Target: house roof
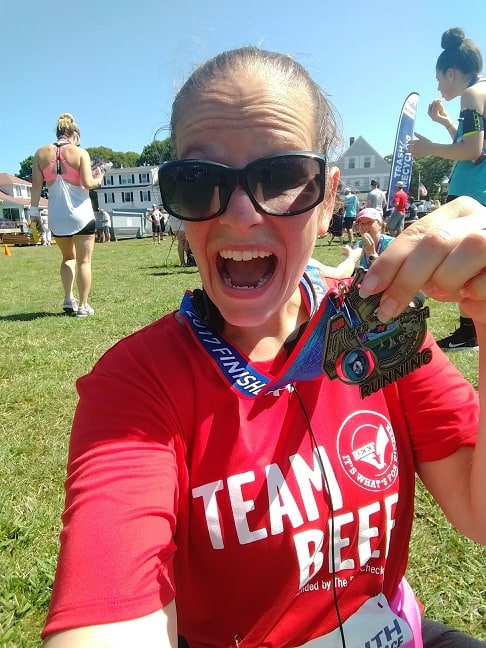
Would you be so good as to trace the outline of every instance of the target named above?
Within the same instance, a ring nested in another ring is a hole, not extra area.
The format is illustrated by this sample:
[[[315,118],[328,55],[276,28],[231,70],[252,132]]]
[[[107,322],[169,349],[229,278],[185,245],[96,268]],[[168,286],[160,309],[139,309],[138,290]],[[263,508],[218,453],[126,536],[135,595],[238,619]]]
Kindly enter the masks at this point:
[[[20,197],[15,197],[8,194],[0,190],[0,201],[4,203],[9,203],[14,204],[25,207],[26,206],[30,206],[30,198]],[[39,207],[48,207],[48,200],[44,198],[40,198]]]
[[[30,186],[31,182],[25,180],[12,175],[7,173],[0,173],[0,186],[15,184],[25,185]]]

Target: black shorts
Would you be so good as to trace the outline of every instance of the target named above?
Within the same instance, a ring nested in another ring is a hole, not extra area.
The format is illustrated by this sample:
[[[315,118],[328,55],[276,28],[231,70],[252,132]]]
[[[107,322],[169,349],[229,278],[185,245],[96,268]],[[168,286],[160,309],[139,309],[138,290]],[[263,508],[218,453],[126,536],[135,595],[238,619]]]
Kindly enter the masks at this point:
[[[161,228],[160,224],[152,224],[152,233],[161,233]]]
[[[355,218],[351,217],[346,217],[345,215],[344,220],[344,227],[346,230],[350,230],[353,229],[354,221],[355,223]]]
[[[91,220],[84,228],[72,235],[58,235],[52,232],[55,238],[70,238],[71,236],[84,235],[94,235],[96,230],[96,223],[95,219]]]

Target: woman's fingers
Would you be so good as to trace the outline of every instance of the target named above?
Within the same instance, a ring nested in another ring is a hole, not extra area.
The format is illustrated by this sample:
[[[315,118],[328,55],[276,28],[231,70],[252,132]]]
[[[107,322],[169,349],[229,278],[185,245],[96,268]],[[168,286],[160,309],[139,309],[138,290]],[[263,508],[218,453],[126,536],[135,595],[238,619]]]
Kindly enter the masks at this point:
[[[485,300],[486,238],[486,208],[470,198],[460,198],[431,213],[407,228],[375,262],[363,281],[360,291],[361,296],[383,292],[379,314],[381,319],[394,317],[402,311],[418,291],[422,290],[432,298],[444,301]]]

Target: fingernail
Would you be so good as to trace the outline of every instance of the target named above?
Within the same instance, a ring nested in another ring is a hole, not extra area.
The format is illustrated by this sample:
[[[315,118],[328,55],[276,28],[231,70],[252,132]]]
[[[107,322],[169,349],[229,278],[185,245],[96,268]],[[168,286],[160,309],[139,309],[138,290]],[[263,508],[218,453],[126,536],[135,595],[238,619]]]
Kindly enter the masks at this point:
[[[390,297],[384,297],[381,302],[377,313],[378,317],[382,322],[386,322],[396,316],[399,312],[399,307],[398,302],[394,299]]]
[[[367,274],[364,279],[361,285],[359,290],[359,294],[361,298],[367,298],[371,294],[373,294],[374,289],[378,286],[378,278],[373,275]]]

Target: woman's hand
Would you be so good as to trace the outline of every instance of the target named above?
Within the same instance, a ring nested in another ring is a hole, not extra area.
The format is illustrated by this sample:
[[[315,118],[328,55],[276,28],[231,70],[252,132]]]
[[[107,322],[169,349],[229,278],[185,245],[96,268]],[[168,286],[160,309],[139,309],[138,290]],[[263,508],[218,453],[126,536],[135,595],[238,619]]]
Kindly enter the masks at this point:
[[[402,312],[420,289],[437,301],[455,301],[480,326],[486,327],[486,208],[470,197],[461,197],[441,207],[412,224],[397,237],[394,242],[373,264],[362,283],[360,294],[364,297],[384,291],[378,313],[380,320],[386,321]]]
[[[375,244],[373,239],[370,234],[366,232],[362,234],[362,237],[363,249],[366,255],[368,256],[376,254]]]
[[[443,106],[441,98],[435,98],[429,105],[428,110],[428,114],[431,119],[435,122],[439,123],[446,126],[450,121],[449,115],[445,110]]]
[[[408,150],[414,158],[422,157],[431,154],[431,149],[432,141],[417,133],[413,133],[417,139],[409,141],[408,146]]]

